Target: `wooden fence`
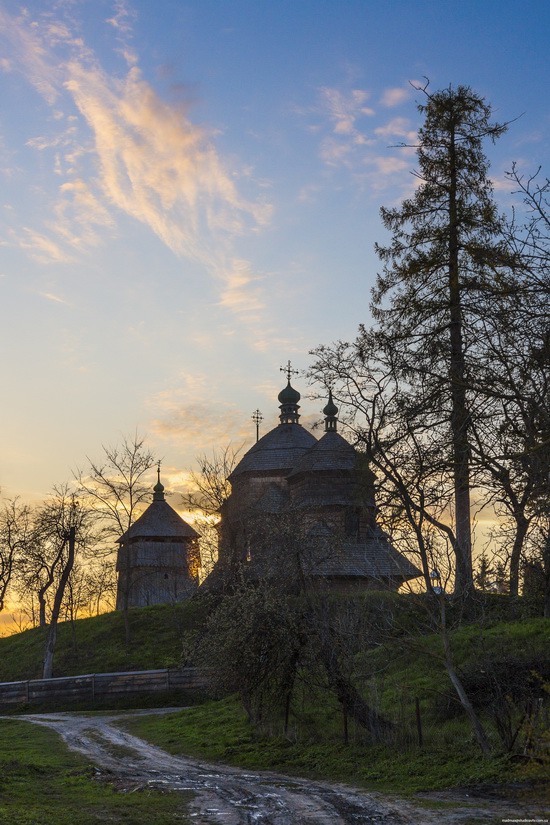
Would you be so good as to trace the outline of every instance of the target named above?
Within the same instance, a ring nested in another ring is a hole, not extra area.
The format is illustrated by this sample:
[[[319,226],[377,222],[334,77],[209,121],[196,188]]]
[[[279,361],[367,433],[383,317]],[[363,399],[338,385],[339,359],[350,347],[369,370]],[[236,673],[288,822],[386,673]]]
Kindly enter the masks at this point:
[[[177,692],[198,694],[207,692],[207,680],[205,671],[189,667],[178,670],[169,669],[115,673],[92,674],[58,678],[0,683],[0,709],[16,705],[26,705],[68,702],[89,703],[93,705],[96,701],[104,705],[109,699],[116,703],[134,696]]]

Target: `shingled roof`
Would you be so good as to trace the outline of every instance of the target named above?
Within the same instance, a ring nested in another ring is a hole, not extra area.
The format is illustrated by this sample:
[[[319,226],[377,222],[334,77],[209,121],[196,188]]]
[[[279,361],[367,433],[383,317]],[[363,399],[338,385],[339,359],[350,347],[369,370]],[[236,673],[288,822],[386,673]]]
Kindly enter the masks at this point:
[[[341,470],[348,471],[355,469],[357,462],[357,455],[352,446],[336,431],[329,431],[306,452],[302,456],[296,463],[290,477],[296,476],[302,473],[317,471],[337,471]]]
[[[154,500],[145,511],[118,540],[119,544],[135,538],[171,538],[176,539],[197,538],[199,534],[179,516],[177,512],[164,500]]]
[[[323,533],[318,532],[318,546],[305,544],[301,566],[308,578],[331,580],[364,579],[379,582],[381,586],[389,582],[403,582],[421,575],[421,571],[404,556],[394,549],[385,534],[378,527],[369,539],[362,542],[340,541],[331,535],[330,528]],[[271,555],[259,555],[246,564],[244,571],[251,579],[288,574],[291,569],[274,547],[275,552]]]
[[[365,542],[361,543],[346,542],[335,552],[320,561],[317,570],[318,574],[327,578],[340,578],[355,577],[379,580],[395,579],[406,581],[421,575],[421,571],[393,547],[383,532],[378,528],[374,535]]]
[[[265,513],[279,513],[289,506],[289,495],[288,490],[283,490],[278,484],[270,483],[260,497],[253,503],[253,510]]]
[[[229,477],[230,481],[247,472],[270,471],[280,471],[289,472],[308,449],[317,443],[315,437],[298,423],[281,423],[261,438],[242,458]]]

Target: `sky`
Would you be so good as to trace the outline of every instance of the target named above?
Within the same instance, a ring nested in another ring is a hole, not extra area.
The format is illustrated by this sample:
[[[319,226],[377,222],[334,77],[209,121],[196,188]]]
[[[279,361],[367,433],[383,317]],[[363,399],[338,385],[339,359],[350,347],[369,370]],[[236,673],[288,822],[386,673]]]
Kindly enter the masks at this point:
[[[512,121],[507,134],[488,150],[496,196],[506,209],[513,200],[504,174],[515,161],[523,171],[550,174],[550,3],[543,0],[164,0],[136,2],[91,0],[0,2],[0,360],[2,399],[0,406],[0,494],[36,501],[123,437],[138,432],[162,461],[166,489],[183,490],[198,455],[227,446],[254,443],[253,411],[262,410],[262,433],[277,424],[277,394],[286,382],[280,368],[290,360],[294,369],[307,370],[315,346],[353,338],[360,323],[369,321],[370,290],[380,267],[372,246],[386,239],[378,209],[398,204],[414,187],[415,150],[399,148],[400,143],[414,144],[422,94],[414,88],[429,79],[431,90],[468,84],[488,100],[498,121]],[[306,379],[297,375],[292,382],[302,393],[302,424],[312,426],[324,404],[307,398]]]

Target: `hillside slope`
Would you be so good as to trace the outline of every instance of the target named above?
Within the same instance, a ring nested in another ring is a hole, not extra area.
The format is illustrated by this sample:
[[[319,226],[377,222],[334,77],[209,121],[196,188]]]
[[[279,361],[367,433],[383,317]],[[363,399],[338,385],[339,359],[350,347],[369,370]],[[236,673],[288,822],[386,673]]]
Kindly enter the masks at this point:
[[[130,610],[131,642],[126,646],[123,616],[121,612],[114,612],[76,621],[60,623],[58,629],[58,639],[54,661],[54,676],[67,676],[80,674],[177,667],[181,664],[182,635],[185,630],[195,628],[204,617],[206,606],[204,602],[190,601],[182,604],[162,605]],[[35,628],[8,637],[0,638],[0,681],[12,681],[41,678],[44,645],[47,628]]]

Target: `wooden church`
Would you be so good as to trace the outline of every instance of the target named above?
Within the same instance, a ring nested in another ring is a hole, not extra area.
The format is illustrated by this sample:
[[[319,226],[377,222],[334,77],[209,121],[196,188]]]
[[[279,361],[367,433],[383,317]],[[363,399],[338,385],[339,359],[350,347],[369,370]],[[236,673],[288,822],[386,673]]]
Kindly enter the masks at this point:
[[[324,410],[325,432],[319,440],[299,423],[299,394],[290,384],[290,363],[287,368],[287,386],[279,393],[280,423],[260,439],[243,457],[229,477],[232,492],[221,510],[220,541],[218,563],[203,585],[214,590],[222,589],[238,577],[253,579],[277,579],[289,589],[301,590],[305,587],[321,587],[344,592],[368,589],[396,589],[405,582],[420,575],[420,571],[393,547],[387,536],[377,524],[373,474],[360,454],[338,432],[337,420],[338,410],[330,394]]]
[[[197,532],[178,515],[165,499],[164,487],[161,483],[159,467],[157,483],[153,489],[153,501],[144,512],[118,540],[119,547],[116,566],[118,577],[116,608],[120,609],[176,602],[189,598],[198,589],[199,581],[200,557]]]
[[[394,547],[377,523],[373,475],[361,455],[338,432],[336,407],[330,394],[324,410],[325,432],[319,440],[299,423],[299,392],[291,386],[289,364],[286,387],[279,393],[280,423],[255,443],[230,474],[231,493],[220,510],[218,561],[200,588],[219,593],[239,580],[277,580],[285,588],[299,592],[308,587],[323,587],[343,593],[367,589],[396,589],[405,582],[420,575],[420,571]],[[200,558],[197,533],[166,501],[159,475],[150,506],[119,540],[117,609],[181,601],[194,594],[199,586]]]

